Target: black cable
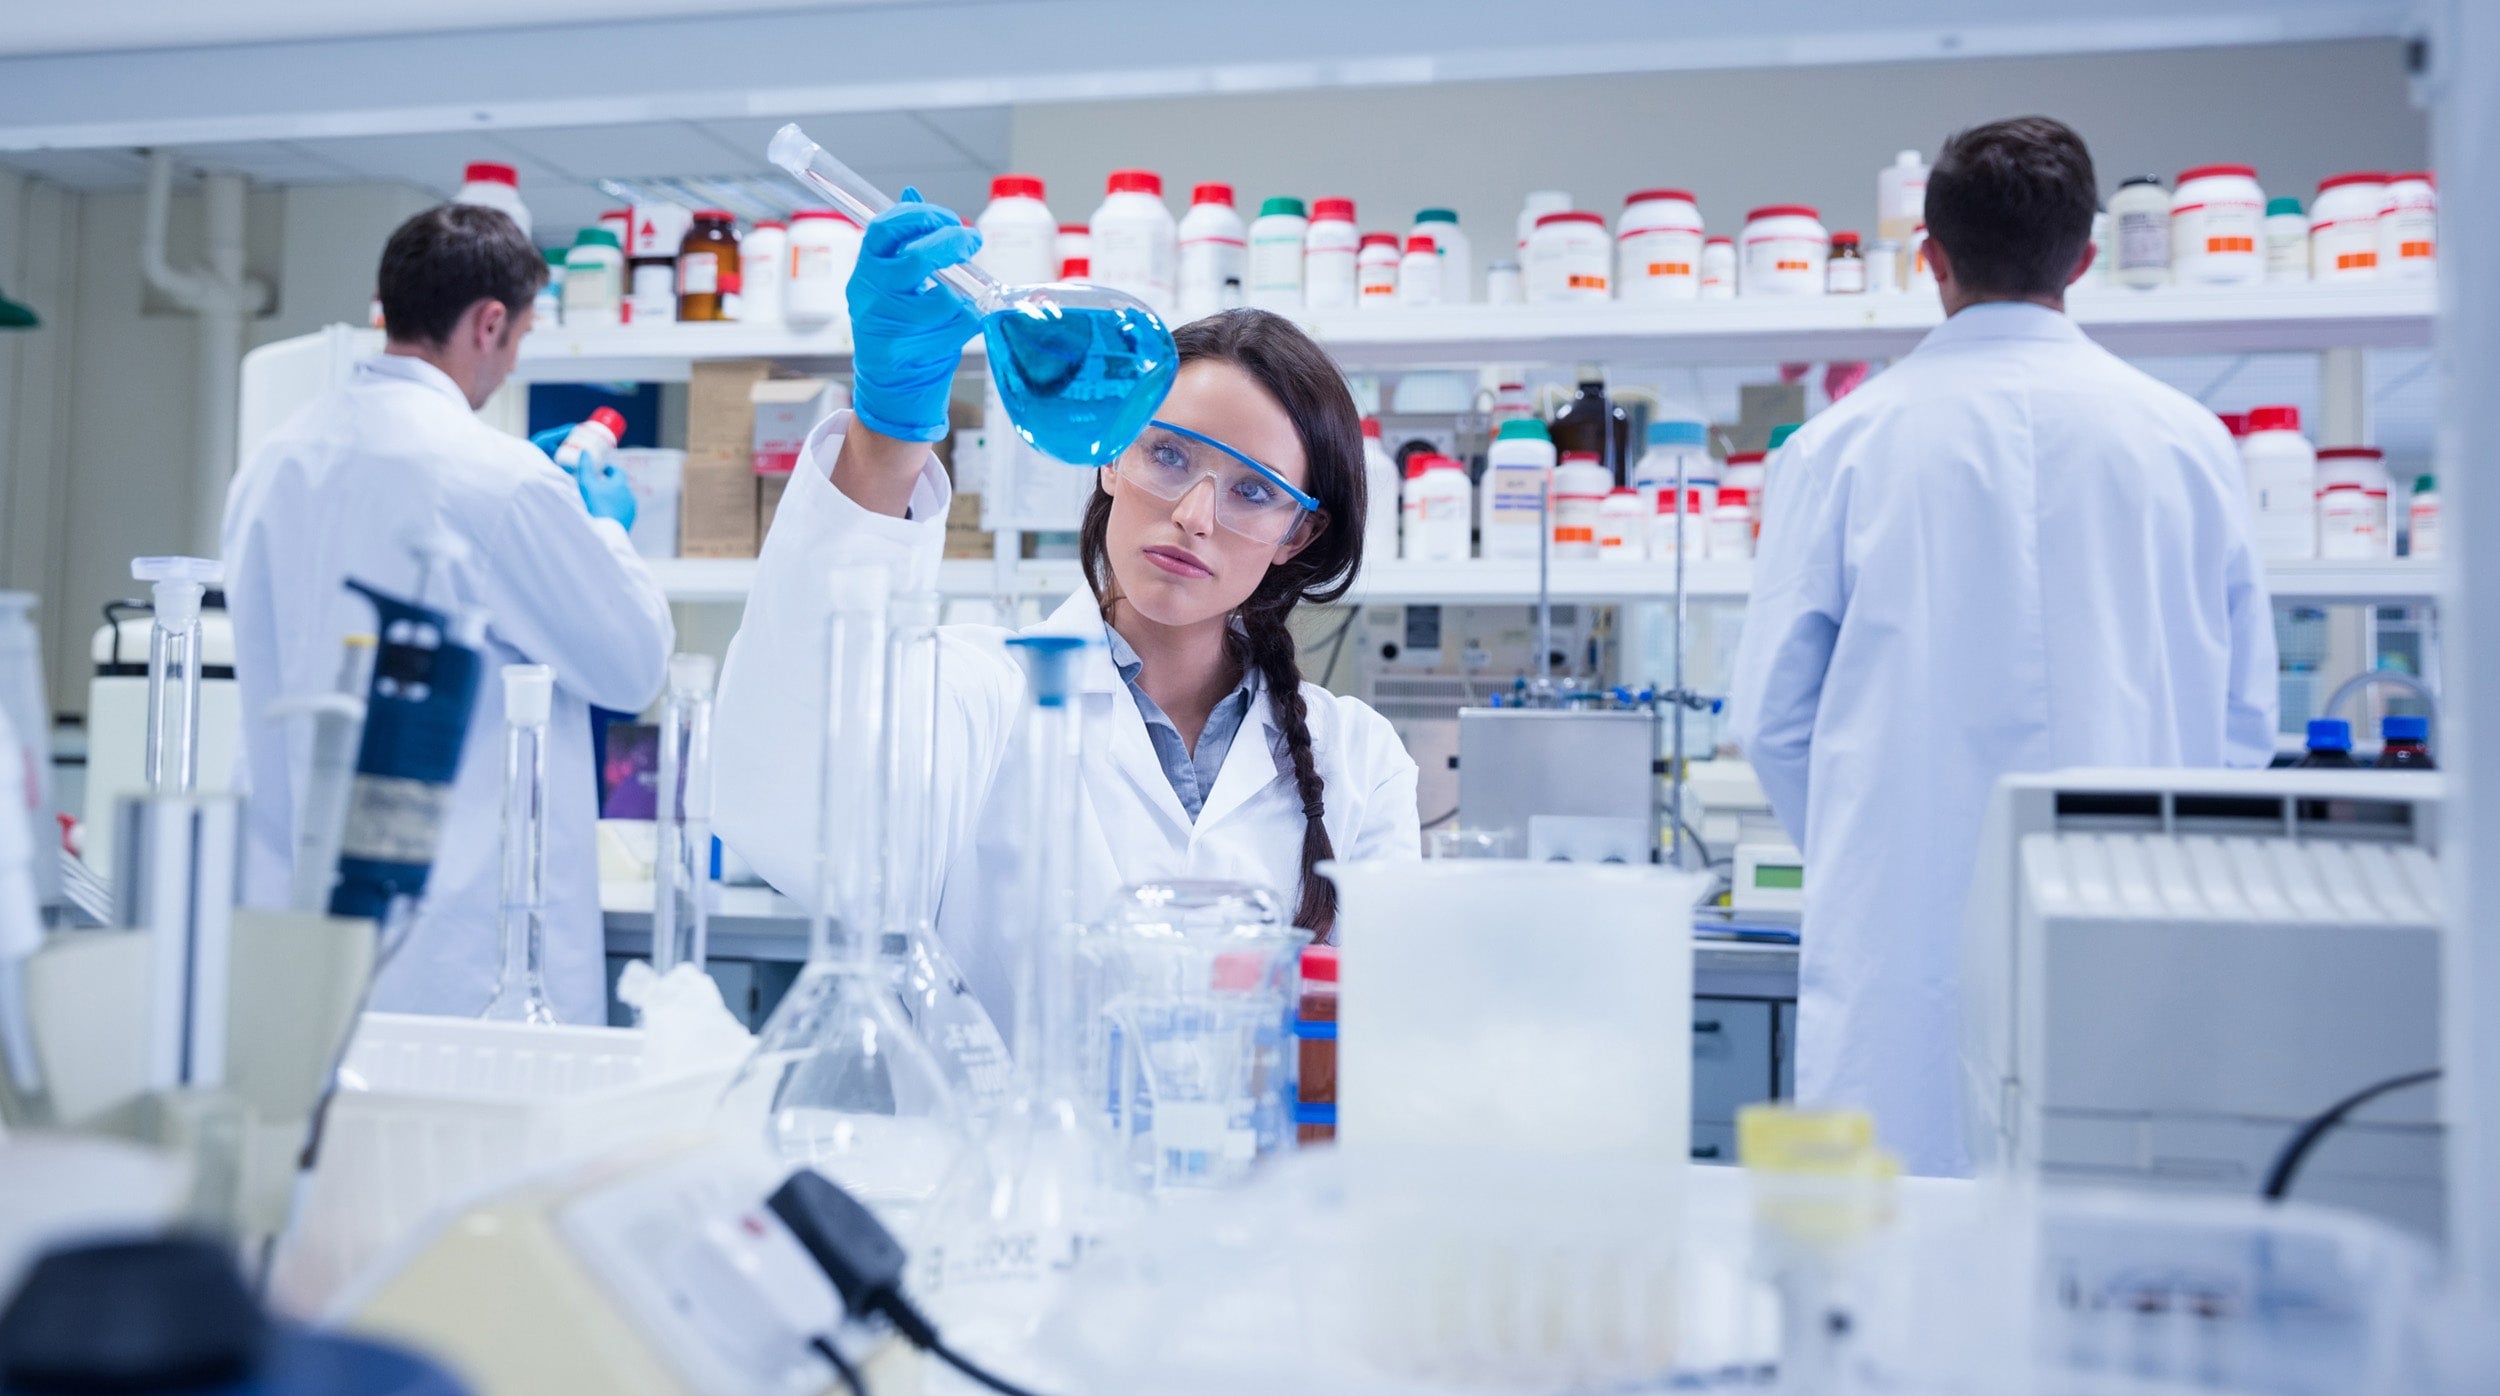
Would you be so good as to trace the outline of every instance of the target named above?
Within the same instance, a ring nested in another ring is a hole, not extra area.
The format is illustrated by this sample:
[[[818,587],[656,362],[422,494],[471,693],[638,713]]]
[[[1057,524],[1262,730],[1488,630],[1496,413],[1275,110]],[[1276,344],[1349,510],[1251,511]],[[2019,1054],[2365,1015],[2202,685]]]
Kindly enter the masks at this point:
[[[2279,1201],[2287,1194],[2305,1157],[2324,1136],[2340,1124],[2354,1110],[2384,1094],[2437,1080],[2443,1073],[2434,1068],[2405,1074],[2380,1082],[2348,1096],[2302,1126],[2278,1156],[2269,1170],[2260,1195],[2268,1201]]]
[[[1330,648],[1329,656],[1318,682],[1321,687],[1326,688],[1332,680],[1346,641],[1354,624],[1360,613],[1360,606],[1349,606],[1346,618],[1339,626],[1336,633],[1329,642]]]
[[[1428,830],[1449,822],[1458,817],[1461,810],[1455,807],[1445,813],[1421,824],[1420,828]]]
[[[1032,1392],[988,1371],[939,1340],[933,1338],[926,1350],[974,1381],[1003,1396],[1036,1396]]]
[[[842,1383],[851,1396],[868,1396],[864,1383],[854,1367],[846,1360],[827,1336],[817,1336],[811,1340],[811,1347],[833,1367]]]

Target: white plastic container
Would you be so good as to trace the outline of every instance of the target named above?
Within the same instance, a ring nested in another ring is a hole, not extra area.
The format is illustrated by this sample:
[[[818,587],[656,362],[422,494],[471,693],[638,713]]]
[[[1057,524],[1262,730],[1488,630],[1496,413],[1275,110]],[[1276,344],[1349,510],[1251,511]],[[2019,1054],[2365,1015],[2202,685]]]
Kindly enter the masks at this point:
[[[1306,233],[1303,276],[1306,308],[1313,310],[1352,309],[1358,302],[1357,256],[1362,238],[1355,224],[1355,203],[1349,198],[1324,198],[1316,201]]]
[[[2317,454],[2302,432],[2296,406],[2259,406],[2246,415],[2247,432],[2240,443],[2254,538],[2260,557],[2269,561],[2304,560],[2317,556],[2315,508],[2318,467]]]
[[[1877,236],[1897,242],[1906,241],[1911,230],[1924,222],[1924,198],[1932,171],[1917,150],[1901,150],[1890,164],[1878,170]]]
[[[1531,192],[1524,197],[1522,209],[1516,221],[1516,244],[1514,250],[1515,257],[1524,264],[1526,260],[1528,243],[1538,219],[1549,213],[1571,210],[1573,206],[1571,196],[1565,191],[1544,190]]]
[[[1035,176],[1010,173],[991,179],[988,202],[974,220],[983,242],[974,263],[1007,285],[1024,285],[1052,281],[1058,277],[1061,260],[1057,245],[1059,224],[1045,202],[1045,183]]]
[[[1864,295],[1869,289],[1868,265],[1861,247],[1859,233],[1844,230],[1833,233],[1826,269],[1826,293],[1833,295]]]
[[[1410,460],[1402,502],[1402,556],[1411,561],[1437,562],[1462,561],[1469,557],[1473,489],[1465,470],[1455,461],[1440,455],[1419,455]]]
[[[1485,302],[1497,305],[1518,305],[1525,303],[1525,286],[1523,270],[1517,260],[1499,259],[1487,265]]]
[[[1227,281],[1247,297],[1247,229],[1234,204],[1234,191],[1230,184],[1209,182],[1193,186],[1191,207],[1177,225],[1178,270],[1177,313],[1181,322],[1197,319],[1223,308]]]
[[[1698,297],[1704,236],[1702,216],[1693,197],[1686,190],[1652,189],[1631,193],[1617,225],[1617,281],[1621,299],[1628,301],[1688,300]]]
[[[1701,258],[1698,295],[1700,299],[1732,299],[1737,293],[1737,256],[1733,239],[1725,237],[1706,238]]]
[[[665,259],[653,258],[629,258],[629,290],[624,312],[625,323],[632,325],[668,324],[676,322],[677,298],[676,264],[674,257]]]
[[[1395,302],[1400,306],[1419,307],[1438,305],[1444,298],[1443,278],[1445,269],[1443,254],[1431,236],[1426,234],[1410,234],[1397,268]]]
[[[1540,532],[1544,525],[1544,497],[1555,470],[1556,456],[1546,425],[1532,417],[1503,420],[1488,450],[1486,466],[1480,486],[1478,526],[1483,557],[1530,560],[1538,556]]]
[[[566,260],[570,249],[543,249],[543,258],[547,271],[547,280],[533,297],[533,319],[537,326],[554,326],[561,322],[562,291]]]
[[[2311,280],[2309,249],[2309,221],[2296,198],[2282,196],[2270,199],[2264,223],[2265,279],[2268,284],[2300,284]]]
[[[1401,498],[1399,470],[1383,445],[1381,425],[1375,417],[1362,419],[1366,504],[1363,550],[1366,561],[1394,560],[1399,554]]]
[[[1647,557],[1642,503],[1638,492],[1628,487],[1618,487],[1609,493],[1599,511],[1597,543],[1598,557],[1601,562],[1641,562]]]
[[[786,225],[781,221],[770,220],[754,225],[741,244],[741,267],[743,287],[741,318],[745,324],[780,326],[785,319],[789,245]]]
[[[1305,242],[1309,225],[1306,208],[1299,198],[1271,197],[1262,202],[1259,216],[1250,223],[1247,233],[1245,300],[1250,306],[1286,315],[1298,314],[1305,306],[1304,277]]]
[[[1739,289],[1744,296],[1819,297],[1826,293],[1829,235],[1814,208],[1802,205],[1769,205],[1749,212],[1742,232],[1742,253]]]
[[[573,247],[566,253],[563,298],[563,322],[567,329],[611,328],[621,324],[624,290],[624,259],[613,232],[605,227],[581,229]]]
[[[2252,166],[2221,164],[2189,168],[2179,174],[2170,214],[2173,281],[2183,286],[2238,286],[2258,284],[2264,279],[2263,228],[2266,200]]]
[[[1707,448],[1707,425],[1699,421],[1684,419],[1658,419],[1648,424],[1646,449],[1631,469],[1631,484],[1640,496],[1644,518],[1657,511],[1657,498],[1674,490],[1680,469],[1685,487],[1702,489],[1706,505],[1714,505],[1719,485],[1720,467]]]
[[[629,231],[624,250],[629,263],[651,258],[665,258],[673,263],[692,224],[692,209],[673,203],[650,203],[631,206]]]
[[[2371,560],[2387,555],[2381,520],[2387,509],[2385,492],[2368,490],[2356,482],[2342,481],[2319,489],[2316,498],[2319,543],[2318,557],[2330,561]]]
[[[531,213],[519,195],[517,171],[510,165],[492,162],[472,162],[465,167],[463,182],[453,195],[452,203],[494,208],[512,218],[524,235],[532,234]]]
[[[1082,224],[1060,224],[1055,245],[1059,265],[1053,276],[1067,280],[1070,276],[1068,269],[1070,263],[1083,263],[1090,270],[1092,242],[1089,226]]]
[[[1676,494],[1670,489],[1656,495],[1646,521],[1646,545],[1650,561],[1673,561],[1680,552],[1688,563],[1707,557],[1707,532],[1711,507],[1699,489],[1686,489],[1679,509]]]
[[[1427,208],[1418,211],[1410,236],[1424,236],[1431,240],[1441,256],[1440,299],[1442,303],[1468,303],[1475,299],[1475,276],[1471,244],[1460,226],[1456,211],[1444,208]]]
[[[2108,202],[2107,213],[2113,225],[2114,255],[2112,278],[2120,285],[2135,289],[2146,289],[2167,284],[2171,277],[2171,196],[2155,176],[2137,176],[2126,179]]]
[[[1723,499],[1732,492],[1741,494],[1747,505],[1752,531],[1758,536],[1762,513],[1762,505],[1767,484],[1767,452],[1761,451],[1731,452],[1727,457],[1721,474],[1720,494]]]
[[[2394,174],[2388,182],[2380,229],[2380,265],[2383,276],[2400,281],[2426,281],[2434,278],[2437,254],[2437,196],[2432,175],[2426,171]]]
[[[1384,232],[1362,234],[1357,257],[1357,281],[1360,306],[1367,309],[1386,308],[1396,303],[1398,275],[1403,254],[1397,235]]]
[[[2371,555],[2383,558],[2394,557],[2394,532],[2391,511],[2392,482],[2382,450],[2370,447],[2344,446],[2317,450],[2315,485],[2320,492],[2341,485],[2357,485],[2376,506],[2372,535],[2379,550]],[[2324,549],[2325,526],[2322,515],[2320,524],[2321,556],[2326,556]]]
[[[784,317],[793,324],[814,325],[847,318],[846,285],[859,256],[863,230],[845,214],[825,209],[800,209],[792,215],[789,232],[789,271],[784,290]]]
[[[1758,524],[1751,493],[1744,489],[1723,486],[1718,493],[1718,501],[1710,512],[1707,536],[1707,554],[1713,561],[1749,560],[1753,557]]]
[[[1611,299],[1612,248],[1603,216],[1591,211],[1565,210],[1540,215],[1530,236],[1525,263],[1527,301],[1534,304],[1592,303]]]
[[[2321,182],[2309,214],[2311,245],[2310,263],[2313,279],[2326,282],[2375,281],[2380,275],[2380,224],[2387,200],[2387,175],[2375,172],[2350,172],[2333,176]]]
[[[2435,476],[2425,474],[2416,479],[2409,506],[2407,557],[2425,560],[2438,559],[2442,554],[2442,512]]]
[[[1554,471],[1550,515],[1552,527],[1552,557],[1558,560],[1593,560],[1597,554],[1597,517],[1614,484],[1613,477],[1594,453],[1575,452],[1562,455]]]
[[[1162,198],[1162,180],[1153,170],[1114,170],[1107,179],[1105,200],[1094,212],[1090,225],[1092,280],[1137,296],[1164,319],[1172,318],[1176,304],[1177,224]]]

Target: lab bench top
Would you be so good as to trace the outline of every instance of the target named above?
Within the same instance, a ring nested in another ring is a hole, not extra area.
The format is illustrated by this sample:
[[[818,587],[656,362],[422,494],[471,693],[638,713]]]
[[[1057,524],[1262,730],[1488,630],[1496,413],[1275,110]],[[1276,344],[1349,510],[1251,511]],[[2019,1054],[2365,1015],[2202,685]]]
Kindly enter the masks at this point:
[[[1697,918],[1693,989],[1699,996],[1791,1000],[1796,997],[1797,946],[1791,941],[1729,931],[1723,917]],[[797,903],[765,886],[717,886],[708,928],[710,953],[717,958],[792,963],[805,959],[810,917]],[[647,956],[650,950],[651,883],[609,881],[601,886],[607,952],[612,955]]]

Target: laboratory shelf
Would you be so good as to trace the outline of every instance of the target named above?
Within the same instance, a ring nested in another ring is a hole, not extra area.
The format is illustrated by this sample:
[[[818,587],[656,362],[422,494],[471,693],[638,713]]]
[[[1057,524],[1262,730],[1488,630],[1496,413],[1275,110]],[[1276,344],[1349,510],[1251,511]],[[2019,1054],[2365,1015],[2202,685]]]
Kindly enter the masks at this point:
[[[1572,363],[1583,360],[1642,365],[1850,360],[1896,357],[1909,351],[1943,316],[1933,296],[1901,295],[1572,306],[1455,306],[1339,311],[1304,315],[1303,324],[1350,370]],[[2305,286],[2209,290],[2085,288],[2069,298],[2074,317],[2100,344],[2127,356],[2418,347],[2430,344],[2435,293],[2427,286]],[[810,330],[728,324],[671,324],[601,330],[540,329],[524,342],[517,374],[531,381],[684,380],[695,361],[768,358],[803,367],[835,368],[848,361],[848,327],[832,325]]]
[[[1471,560],[1443,563],[1392,561],[1368,565],[1348,604],[1530,604],[1537,598],[1537,568],[1533,562]],[[2278,563],[2269,568],[2269,588],[2276,601],[2297,604],[2423,604],[2437,601],[2439,570],[2435,564],[2399,561]],[[1573,561],[1553,564],[1549,591],[1555,601],[1579,603],[1669,599],[1674,594],[1673,564]],[[649,565],[671,600],[685,602],[742,602],[754,576],[752,559],[654,559]],[[1687,566],[1687,597],[1701,601],[1741,600],[1749,594],[1752,566],[1749,562],[1702,562]],[[1014,594],[1049,601],[1072,592],[1080,582],[1077,565],[1068,559],[1017,562]],[[956,559],[941,562],[938,589],[948,597],[981,598],[997,595],[997,568],[992,559]]]

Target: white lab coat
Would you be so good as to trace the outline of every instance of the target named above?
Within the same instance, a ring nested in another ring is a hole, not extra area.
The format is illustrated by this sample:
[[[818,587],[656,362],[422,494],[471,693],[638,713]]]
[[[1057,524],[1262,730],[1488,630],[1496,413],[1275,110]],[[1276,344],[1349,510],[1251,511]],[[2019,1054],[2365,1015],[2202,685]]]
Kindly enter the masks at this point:
[[[829,567],[845,563],[886,563],[899,590],[934,586],[951,487],[933,455],[914,491],[908,520],[871,513],[840,492],[828,477],[851,416],[845,411],[817,426],[780,505],[722,675],[715,725],[715,821],[721,836],[778,889],[811,905],[815,893]],[[1194,824],[1157,759],[1144,722],[1103,643],[1105,626],[1090,594],[1080,589],[1033,631],[1093,638],[1084,689],[1109,696],[1108,753],[1087,752],[1078,829],[1079,907],[1089,914],[1132,883],[1183,878],[1243,881],[1270,889],[1290,916],[1298,886],[1304,819],[1264,692],[1254,702]],[[1022,668],[1004,648],[1005,629],[954,624],[941,629],[936,805],[947,853],[937,922],[942,940],[1001,1029],[1011,1031],[1024,831],[1015,792],[1016,736],[1026,697]],[[1326,786],[1324,822],[1340,859],[1419,857],[1416,767],[1387,721],[1363,703],[1303,683],[1315,759]]]
[[[1732,730],[1808,864],[1801,956],[1796,1086],[1801,1103],[1871,1109],[1881,1138],[1916,1173],[1967,1172],[1957,1103],[1962,916],[1987,799],[2002,775],[2081,766],[2265,765],[2274,749],[2277,662],[2270,604],[2246,520],[2241,467],[2229,435],[2211,412],[2091,344],[2066,316],[2031,304],[1982,304],[1952,316],[1912,354],[1801,429],[1774,459],[1733,687]]]
[[[588,515],[574,482],[532,445],[481,422],[447,374],[412,356],[382,355],[356,366],[350,381],[301,408],[254,453],[231,487],[223,529],[226,588],[234,626],[249,792],[244,896],[250,905],[283,907],[289,894],[295,814],[310,726],[261,716],[276,698],[333,691],[345,635],[374,630],[372,605],[341,585],[349,577],[413,598],[419,570],[404,541],[422,528],[448,527],[469,552],[434,592],[488,616],[483,675],[417,928],[376,982],[371,1005],[386,1010],[472,1015],[491,997],[502,959],[498,923],[504,732],[501,666],[533,662],[553,667],[556,687],[548,738],[547,990],[566,1022],[604,1024],[605,978],[596,853],[596,788],[587,705],[638,711],[658,693],[675,636],[664,594],[617,524]]]

